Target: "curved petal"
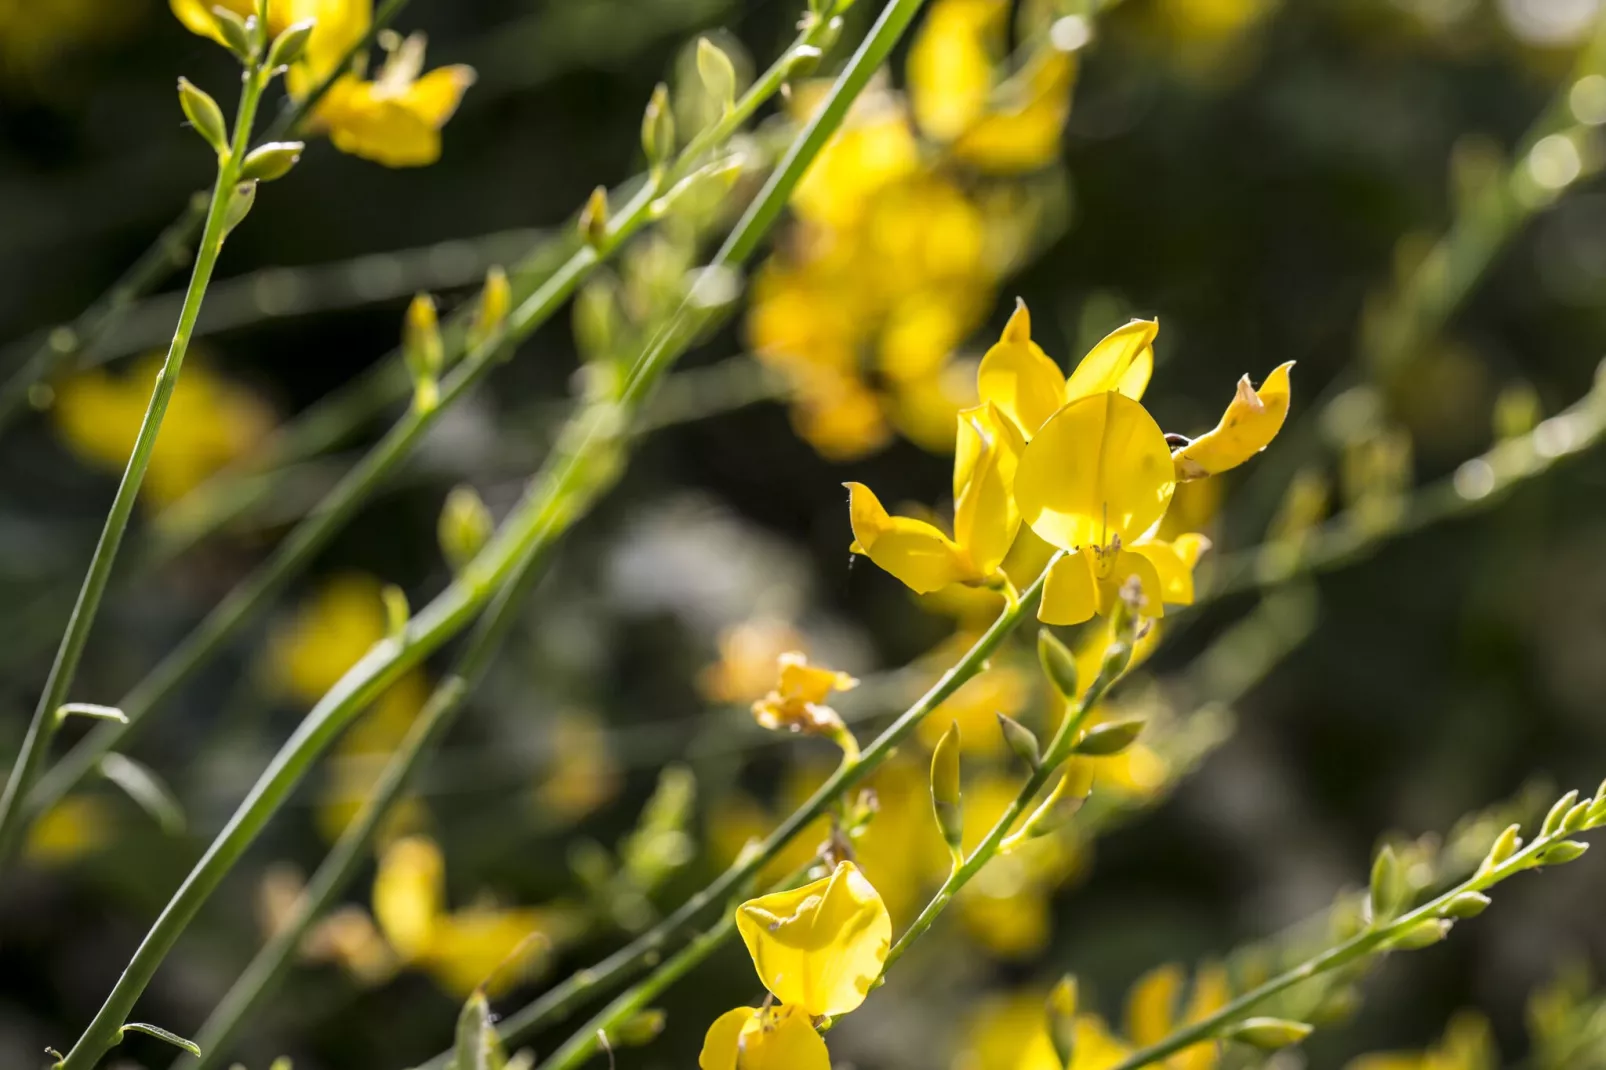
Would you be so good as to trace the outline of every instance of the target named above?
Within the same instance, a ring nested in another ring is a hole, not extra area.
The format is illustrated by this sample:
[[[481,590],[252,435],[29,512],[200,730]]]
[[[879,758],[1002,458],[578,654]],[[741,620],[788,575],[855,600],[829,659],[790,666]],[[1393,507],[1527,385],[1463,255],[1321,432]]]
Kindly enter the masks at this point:
[[[1240,379],[1234,396],[1217,427],[1178,450],[1173,456],[1178,479],[1189,480],[1223,472],[1244,463],[1267,446],[1280,430],[1288,411],[1291,399],[1290,371],[1294,362],[1290,361],[1278,366],[1266,379],[1258,391],[1253,388],[1247,375]]]
[[[1153,366],[1153,342],[1158,332],[1158,321],[1135,319],[1108,334],[1090,350],[1073,371],[1066,383],[1064,399],[1067,403],[1096,393],[1115,391],[1139,401],[1149,381]]]
[[[726,1012],[715,1019],[707,1031],[698,1061],[699,1070],[737,1070],[739,1044],[743,1030],[758,1012],[751,1007],[740,1007]]]
[[[381,856],[373,887],[372,898],[375,918],[386,939],[403,960],[418,958],[428,950],[444,905],[444,861],[438,846],[424,837],[406,837],[390,845]]]
[[[870,557],[873,562],[918,593],[930,593],[950,584],[974,578],[956,543],[931,524],[910,518],[890,516],[872,491],[861,483],[845,483],[850,491],[850,520],[855,540],[850,550]]]
[[[1191,605],[1196,595],[1192,568],[1210,541],[1201,535],[1193,534],[1181,536],[1174,542],[1155,540],[1139,542],[1130,548],[1132,552],[1146,558],[1155,569],[1165,604]]]
[[[759,1029],[749,1028],[743,1038],[738,1067],[742,1070],[830,1070],[830,1057],[824,1040],[816,1030],[807,1010],[796,1006],[783,1006],[765,1015]]]
[[[1091,560],[1092,551],[1082,551],[1061,558],[1051,566],[1046,580],[1037,619],[1052,625],[1075,625],[1086,621],[1094,616],[1098,608],[1099,597]]]
[[[1030,315],[1023,301],[1018,301],[1016,310],[1003,331],[999,342],[986,352],[978,370],[978,390],[982,400],[994,404],[1019,427],[1025,436],[1031,436],[1052,416],[1063,400],[1065,381],[1062,371],[1030,338]]]
[[[1020,513],[1013,494],[1014,479],[1025,443],[1020,431],[990,402],[959,413],[955,460],[955,499],[954,540],[967,556],[974,571],[983,578],[995,572],[1012,546],[1020,524]]]
[[[1109,545],[1116,537],[1127,545],[1162,517],[1175,488],[1172,459],[1160,428],[1140,404],[1120,394],[1109,391],[1072,402],[1059,411],[1027,446],[1016,474],[1015,494],[1024,519],[1045,541],[1065,549]]]
[[[1100,614],[1109,614],[1114,608],[1123,587],[1130,580],[1136,578],[1141,592],[1141,601],[1137,609],[1142,615],[1157,619],[1164,615],[1164,587],[1155,565],[1146,556],[1124,549],[1116,551],[1107,573],[1100,578],[1098,588]]]

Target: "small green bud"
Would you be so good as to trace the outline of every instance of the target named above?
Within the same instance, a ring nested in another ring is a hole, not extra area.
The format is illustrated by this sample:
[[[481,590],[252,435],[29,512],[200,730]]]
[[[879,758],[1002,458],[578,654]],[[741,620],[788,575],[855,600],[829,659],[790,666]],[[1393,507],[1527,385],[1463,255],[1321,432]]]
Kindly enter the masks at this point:
[[[1556,844],[1540,853],[1538,861],[1539,865],[1560,865],[1574,861],[1584,855],[1588,848],[1588,843],[1567,840]]]
[[[594,362],[607,360],[613,356],[618,346],[617,329],[624,321],[618,282],[611,273],[604,271],[593,275],[575,296],[572,313],[575,344],[584,360]]]
[[[662,166],[676,150],[674,116],[669,100],[669,91],[666,84],[660,82],[654,90],[644,111],[641,133],[642,147],[649,165],[654,168]]]
[[[508,278],[502,267],[493,265],[487,271],[481,292],[479,306],[469,333],[470,346],[476,348],[502,329],[511,309],[511,290]]]
[[[820,48],[810,45],[800,45],[789,52],[785,58],[787,79],[806,78],[817,69],[823,54]]]
[[[1074,656],[1050,629],[1045,627],[1039,630],[1037,649],[1040,663],[1046,676],[1061,696],[1068,700],[1075,699],[1078,687],[1078,674]]]
[[[494,523],[489,510],[473,486],[459,485],[451,490],[446,498],[438,522],[438,539],[443,554],[454,573],[461,572],[489,540],[494,530]]]
[[[735,97],[736,75],[733,63],[727,54],[709,39],[705,37],[700,39],[697,46],[696,61],[699,76],[705,89],[720,108],[722,114],[728,114],[734,107]]]
[[[1578,803],[1568,810],[1561,823],[1560,831],[1564,833],[1573,833],[1585,829],[1588,825],[1588,815],[1592,805],[1591,799]]]
[[[592,192],[579,216],[578,227],[583,238],[593,249],[600,250],[604,247],[608,236],[609,220],[609,209],[606,188],[599,185]]]
[[[290,171],[299,160],[304,149],[304,142],[268,142],[249,152],[241,166],[241,178],[247,180],[272,181],[282,177]]]
[[[1428,919],[1417,923],[1389,941],[1388,946],[1393,949],[1409,951],[1424,949],[1440,942],[1448,935],[1453,923],[1450,919]]]
[[[1032,731],[1000,711],[997,716],[1003,736],[1011,751],[1034,771],[1041,765],[1041,754],[1039,741]]]
[[[437,310],[433,299],[428,293],[418,293],[411,301],[404,316],[402,339],[403,356],[415,384],[415,404],[426,411],[438,401],[438,377],[444,364],[444,346],[439,327]]]
[[[380,592],[385,612],[387,638],[398,641],[404,637],[411,615],[408,598],[405,593],[398,585],[386,584]]]
[[[1134,743],[1147,723],[1139,719],[1119,722],[1109,722],[1097,725],[1087,730],[1073,748],[1073,752],[1093,757],[1100,757],[1116,755],[1124,751]]]
[[[963,817],[960,772],[960,737],[957,723],[952,723],[934,748],[930,773],[930,789],[936,821],[956,864],[962,859]]]
[[[1480,875],[1500,866],[1512,857],[1521,846],[1520,825],[1512,824],[1499,835],[1490,849],[1478,871]]]
[[[1268,1017],[1252,1017],[1235,1024],[1224,1031],[1223,1037],[1267,1051],[1275,1051],[1301,1043],[1313,1032],[1314,1027],[1309,1024],[1293,1020]]]
[[[1405,873],[1392,847],[1385,844],[1376,854],[1371,872],[1368,904],[1370,921],[1375,925],[1388,921],[1396,915],[1404,904],[1408,893]]]
[[[652,203],[651,207],[654,218],[661,218],[677,208],[683,208],[697,218],[718,205],[728,195],[742,175],[746,165],[746,158],[738,153],[733,153],[707,163],[676,183],[669,191]]]
[[[236,184],[230,194],[230,198],[224,216],[223,233],[225,237],[243,221],[253,207],[258,183],[254,180],[247,180]]]
[[[1022,842],[1048,835],[1065,826],[1080,809],[1091,793],[1093,780],[1091,762],[1074,758],[1065,764],[1064,771],[1055,786],[1036,809],[1029,815],[1016,832],[1008,836],[1001,847],[1001,853]]]
[[[218,26],[220,35],[226,46],[243,63],[250,63],[256,55],[257,47],[254,43],[256,20],[254,16],[242,17],[224,6],[212,7],[212,14]]]
[[[1067,1070],[1073,1065],[1075,1052],[1076,1015],[1078,1003],[1078,990],[1075,978],[1065,974],[1050,992],[1046,1005],[1048,1032],[1061,1067]]]
[[[609,1031],[607,1035],[610,1042],[617,1046],[626,1047],[638,1047],[649,1043],[657,1037],[664,1029],[667,1019],[666,1013],[662,1009],[650,1008],[635,1014]]]
[[[1477,917],[1493,902],[1487,895],[1474,891],[1467,891],[1454,896],[1443,908],[1442,915],[1449,918],[1464,919]]]
[[[1574,804],[1579,793],[1575,790],[1569,792],[1556,802],[1547,814],[1539,833],[1539,839],[1552,835],[1560,830],[1566,814]]]
[[[315,19],[305,19],[291,25],[281,32],[270,47],[266,65],[272,71],[289,65],[300,59],[315,25]]]
[[[230,152],[229,141],[224,118],[219,107],[211,96],[181,76],[178,81],[178,92],[182,110],[192,126],[214,150],[220,159]]]

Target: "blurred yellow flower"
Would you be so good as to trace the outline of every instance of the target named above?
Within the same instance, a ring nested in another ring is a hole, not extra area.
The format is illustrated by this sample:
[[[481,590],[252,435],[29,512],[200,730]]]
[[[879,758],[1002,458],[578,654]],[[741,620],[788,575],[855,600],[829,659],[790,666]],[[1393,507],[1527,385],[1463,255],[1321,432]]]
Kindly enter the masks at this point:
[[[43,866],[67,865],[99,850],[110,841],[113,830],[113,816],[105,801],[94,796],[70,795],[40,815],[28,828],[25,851],[30,861]]]
[[[572,823],[580,820],[611,800],[619,791],[622,781],[621,771],[609,745],[606,727],[599,718],[589,712],[570,710],[560,714],[552,723],[550,737],[552,751],[546,773],[536,789],[536,802],[543,813],[555,815],[564,822]]]
[[[830,1070],[830,1058],[824,1041],[815,1028],[809,1014],[799,1006],[783,1005],[758,1009],[743,1007],[734,1009],[718,1017],[707,1032],[698,1062],[699,1070]]]
[[[697,679],[698,689],[710,701],[724,703],[749,703],[764,696],[775,682],[778,659],[788,652],[804,649],[803,638],[791,623],[777,618],[760,617],[743,621],[722,631],[718,638],[719,660],[702,670]]]
[[[1461,1011],[1452,1018],[1441,1040],[1429,1049],[1419,1052],[1372,1053],[1358,1057],[1346,1065],[1346,1070],[1488,1070],[1501,1064],[1489,1022],[1480,1014],[1470,1011]]]
[[[928,593],[956,583],[978,586],[998,586],[1002,578],[998,571],[1013,542],[1021,520],[1013,491],[1017,467],[1025,445],[1017,429],[990,402],[960,413],[954,468],[954,538],[950,538],[933,525],[922,520],[890,516],[869,487],[849,482],[851,524],[854,536],[851,552],[864,554],[917,593]]]
[[[1023,956],[1045,947],[1052,930],[1052,898],[1058,888],[1076,872],[1081,860],[1076,842],[1065,835],[1050,835],[1025,841],[1007,853],[995,857],[966,885],[957,898],[960,919],[968,934],[991,953],[1005,958]],[[967,785],[964,794],[964,851],[972,852],[1015,799],[1020,787],[1013,779],[990,773]]]
[[[1287,414],[1291,398],[1290,371],[1293,365],[1292,361],[1277,366],[1257,391],[1252,385],[1247,374],[1240,379],[1235,394],[1216,428],[1178,449],[1173,456],[1177,480],[1188,480],[1221,473],[1244,463],[1266,447],[1280,430]]]
[[[747,901],[737,908],[737,926],[764,986],[783,1003],[816,1015],[840,1015],[858,1008],[879,975],[891,944],[891,920],[882,898],[853,862],[841,861],[829,876],[793,890],[778,892]]]
[[[226,465],[248,454],[273,427],[271,409],[253,393],[214,374],[202,360],[190,359],[176,385],[155,444],[143,489],[159,506],[175,502]],[[59,385],[53,412],[58,431],[76,455],[102,468],[121,471],[127,462],[145,414],[163,358],[155,354],[137,360],[125,375],[112,375],[98,368],[73,375]]]
[[[789,651],[780,655],[776,663],[778,679],[775,688],[751,705],[754,718],[763,728],[837,737],[845,730],[841,717],[824,702],[833,692],[851,690],[860,682],[847,673],[810,664],[806,656],[798,651]]]
[[[937,141],[951,141],[973,125],[985,110],[991,93],[1004,18],[1009,6],[999,0],[941,0],[933,4],[910,49],[906,72],[912,111],[923,133]]]
[[[391,167],[423,166],[437,161],[441,151],[440,129],[455,112],[464,92],[476,80],[473,68],[458,64],[423,73],[425,40],[421,34],[411,35],[388,57],[377,78],[369,81],[345,74],[332,85],[315,112],[318,124],[326,130],[331,141],[339,150]]]
[[[1169,964],[1151,971],[1136,982],[1128,994],[1126,1013],[1127,1035],[1132,1044],[1140,1048],[1155,1044],[1178,1029],[1202,1020],[1226,1005],[1232,995],[1225,969],[1216,964],[1208,964],[1198,969],[1185,1007],[1180,1003],[1187,976],[1180,966]],[[1219,1062],[1218,1045],[1213,1041],[1205,1041],[1185,1049],[1158,1064],[1167,1070],[1212,1070]]]
[[[1029,991],[985,997],[970,1021],[964,1039],[950,1063],[951,1070],[1062,1070],[1047,1029],[1045,1009],[1047,991]],[[1103,1021],[1095,1015],[1081,1014],[1075,1019],[1073,1060],[1069,1070],[1109,1070],[1129,1054],[1129,1049],[1109,1032]]]

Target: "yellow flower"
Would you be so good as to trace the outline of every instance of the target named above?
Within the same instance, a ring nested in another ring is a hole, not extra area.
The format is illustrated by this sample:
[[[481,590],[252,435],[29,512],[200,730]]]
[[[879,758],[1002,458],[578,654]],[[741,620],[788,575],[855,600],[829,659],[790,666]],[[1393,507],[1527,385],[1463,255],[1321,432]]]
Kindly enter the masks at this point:
[[[536,790],[536,800],[543,812],[554,814],[568,822],[578,821],[618,794],[621,778],[618,762],[609,748],[607,730],[595,714],[577,710],[560,713],[552,726],[552,756],[546,776]]]
[[[1014,540],[1021,518],[1012,489],[1024,445],[1018,430],[990,403],[960,412],[954,470],[954,538],[949,538],[932,524],[909,517],[891,517],[871,490],[860,483],[850,483],[850,518],[854,537],[851,552],[863,554],[918,593],[928,593],[957,582],[980,587],[998,582],[998,569]]]
[[[150,460],[143,488],[159,505],[178,500],[223,467],[248,453],[270,431],[271,412],[254,394],[212,373],[203,361],[191,359],[175,387]],[[98,368],[74,375],[59,386],[53,412],[58,429],[72,450],[87,461],[109,469],[123,469],[138,435],[163,358],[154,355],[138,360],[126,376],[113,376]]]
[[[950,1065],[951,1070],[1061,1070],[1048,1030],[1045,1010],[1046,992],[1026,991],[985,998],[967,1028],[965,1037]],[[1110,1033],[1102,1020],[1093,1014],[1081,1014],[1075,1018],[1073,1059],[1069,1070],[1105,1070],[1118,1064],[1129,1054],[1129,1049]]]
[[[798,434],[828,460],[844,461],[863,456],[887,444],[892,436],[878,395],[854,375],[839,373],[823,366],[794,372],[794,402],[792,422]]]
[[[1050,49],[1036,55],[1006,106],[982,117],[953,144],[955,157],[982,170],[994,173],[1023,172],[1044,168],[1060,156],[1061,136],[1070,113],[1071,95],[1078,68],[1075,56]]]
[[[1196,976],[1186,1007],[1179,1006],[1186,975],[1180,967],[1170,964],[1158,968],[1141,977],[1129,992],[1127,1006],[1127,1033],[1132,1043],[1141,1048],[1157,1043],[1179,1028],[1198,1022],[1226,1005],[1232,995],[1225,970],[1221,966],[1212,964],[1201,967]],[[1218,1062],[1217,1043],[1206,1041],[1180,1051],[1160,1064],[1166,1070],[1211,1070]]]
[[[798,1006],[785,1005],[759,1010],[741,1006],[718,1017],[707,1032],[698,1063],[700,1070],[830,1070],[829,1055],[824,1041],[816,1030],[808,1013]]]
[[[72,795],[63,799],[41,815],[28,829],[25,851],[29,861],[46,866],[68,864],[99,850],[112,839],[113,817],[104,800],[93,796]]]
[[[996,44],[1007,5],[997,0],[942,0],[933,5],[910,49],[906,71],[911,107],[922,132],[937,141],[951,141],[973,125],[984,114],[993,85]]]
[[[1216,428],[1178,449],[1173,456],[1177,480],[1189,480],[1220,473],[1244,463],[1266,447],[1281,429],[1287,414],[1291,398],[1290,370],[1294,364],[1290,361],[1276,367],[1257,392],[1246,375],[1240,379],[1234,396]]]
[[[300,58],[286,74],[287,89],[295,98],[303,97],[332,72],[346,54],[366,33],[372,21],[372,0],[270,0],[266,27],[270,40],[290,25],[310,19],[314,24]],[[170,0],[170,7],[180,22],[192,32],[225,44],[212,11],[221,7],[242,18],[251,16],[256,10],[256,0]]]
[[[391,167],[421,166],[436,162],[441,152],[440,129],[455,111],[465,90],[476,80],[473,68],[463,65],[447,66],[421,75],[424,58],[424,37],[415,33],[393,52],[374,81],[366,81],[347,74],[331,86],[315,114],[320,125],[327,129],[330,140],[339,150]]]
[[[815,1015],[840,1015],[858,1008],[879,975],[891,943],[891,919],[881,897],[853,863],[844,861],[828,876],[794,890],[778,892],[745,902],[737,909],[737,927],[766,988],[782,1002]]]
[[[884,95],[865,94],[860,97],[843,129],[827,144],[797,186],[791,204],[800,217],[812,223],[839,229],[856,225],[872,195],[917,171],[919,164],[919,146],[902,110]]]
[[[1051,624],[1075,624],[1110,610],[1124,584],[1135,578],[1141,588],[1144,614],[1160,617],[1167,583],[1161,576],[1163,568],[1173,589],[1184,582],[1179,573],[1192,573],[1168,544],[1138,541],[1163,515],[1175,487],[1169,450],[1160,428],[1141,405],[1120,393],[1107,391],[1073,401],[1044,423],[1023,454],[1016,480],[1016,494],[1024,520],[1046,541],[1072,553],[1056,562],[1049,573],[1038,617]]]
[[[718,638],[719,660],[703,669],[697,680],[698,688],[709,701],[724,703],[750,702],[765,695],[775,678],[776,666],[781,655],[802,648],[803,639],[794,626],[785,620],[761,617],[743,621],[722,631]]]
[[[834,735],[842,729],[843,722],[838,714],[824,703],[833,691],[847,691],[857,686],[859,681],[847,673],[809,664],[806,654],[796,651],[782,653],[777,660],[778,680],[775,688],[752,705],[753,716],[762,727],[772,730],[785,729],[813,734]]]
[[[1024,301],[1019,301],[999,340],[984,356],[978,371],[978,388],[983,401],[993,403],[1018,426],[1025,437],[1030,438],[1066,404],[1102,392],[1115,391],[1135,401],[1141,399],[1153,370],[1153,342],[1158,332],[1157,321],[1134,320],[1110,333],[1092,348],[1068,378],[1031,338],[1030,314]]]

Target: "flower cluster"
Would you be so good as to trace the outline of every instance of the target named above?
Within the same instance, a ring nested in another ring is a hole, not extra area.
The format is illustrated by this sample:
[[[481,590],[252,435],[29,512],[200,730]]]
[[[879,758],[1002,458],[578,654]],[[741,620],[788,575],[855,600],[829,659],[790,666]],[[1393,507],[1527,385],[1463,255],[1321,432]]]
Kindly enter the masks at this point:
[[[1140,402],[1151,375],[1157,322],[1135,319],[1099,341],[1067,377],[1031,338],[1029,313],[1022,302],[977,370],[978,405],[959,412],[954,471],[953,536],[924,520],[891,516],[868,486],[849,482],[853,548],[917,592],[934,592],[955,584],[1008,589],[1009,581],[1000,568],[1023,523],[1061,553],[1048,572],[1038,617],[1046,623],[1072,625],[1109,612],[1123,590],[1134,589],[1142,615],[1161,618],[1164,605],[1192,603],[1193,566],[1209,542],[1193,533],[1162,541],[1157,534],[1178,483],[1220,473],[1243,463],[1264,448],[1282,427],[1290,402],[1289,362],[1276,368],[1257,391],[1245,375],[1217,427],[1192,441],[1165,434]]]
[[[404,38],[382,33],[378,40],[389,56],[371,81],[358,72],[339,70],[348,53],[363,41],[372,27],[372,0],[270,0],[267,9],[267,32],[272,39],[289,27],[311,19],[312,27],[304,49],[286,73],[286,86],[293,98],[302,99],[339,73],[312,114],[312,129],[324,131],[338,150],[392,167],[420,166],[436,162],[441,152],[440,131],[475,78],[474,69],[458,64],[423,73],[425,39],[421,33]],[[255,0],[169,0],[174,14],[188,30],[226,44],[214,9],[220,8],[244,19],[255,12]]]
[[[851,861],[841,861],[830,875],[793,890],[778,892],[747,901],[737,909],[736,924],[760,978],[772,997],[762,1008],[738,1007],[718,1017],[708,1030],[699,1059],[700,1070],[830,1070],[827,1048],[815,1027],[815,1019],[840,1015],[858,1008],[879,976],[891,943],[891,918],[878,892]]]
[[[756,357],[782,374],[792,388],[794,426],[819,452],[832,459],[852,459],[884,446],[896,430],[926,448],[944,452],[952,446],[953,413],[971,400],[966,366],[950,358],[984,320],[1001,279],[1024,259],[1047,231],[1063,196],[1063,179],[1054,170],[1076,71],[1076,55],[1056,48],[1039,28],[1022,26],[1024,62],[1008,78],[1002,77],[1010,5],[1000,0],[937,0],[912,45],[907,66],[907,98],[883,88],[866,94],[796,190],[793,231],[755,277],[746,332]],[[819,94],[797,93],[799,109],[811,108]]]

